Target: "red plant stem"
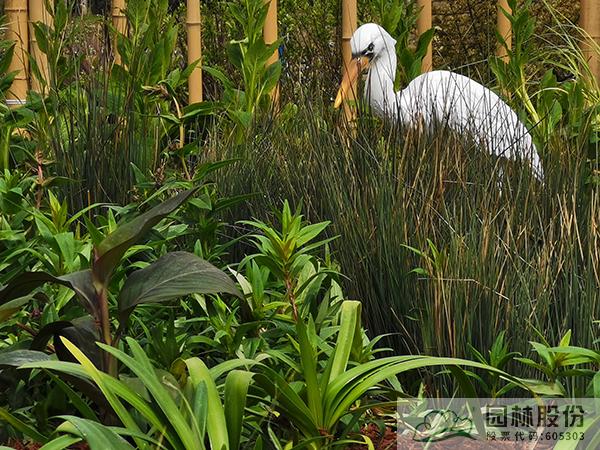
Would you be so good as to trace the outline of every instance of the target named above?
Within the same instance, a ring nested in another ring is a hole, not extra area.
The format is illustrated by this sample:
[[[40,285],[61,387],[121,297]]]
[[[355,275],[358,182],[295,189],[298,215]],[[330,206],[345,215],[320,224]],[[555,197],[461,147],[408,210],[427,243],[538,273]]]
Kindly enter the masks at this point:
[[[104,285],[100,290],[98,295],[99,305],[99,319],[103,340],[106,345],[112,345],[112,339],[110,325],[108,305],[108,292]],[[116,376],[116,361],[110,354],[105,352],[104,355],[104,367],[106,372],[113,376]]]

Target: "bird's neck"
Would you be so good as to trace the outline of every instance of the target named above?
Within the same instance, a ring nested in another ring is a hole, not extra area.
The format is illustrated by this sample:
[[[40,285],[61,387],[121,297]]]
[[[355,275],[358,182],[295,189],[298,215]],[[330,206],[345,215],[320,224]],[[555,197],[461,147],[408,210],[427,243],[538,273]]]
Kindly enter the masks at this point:
[[[394,89],[394,84],[396,72],[396,55],[393,46],[391,51],[378,57],[372,61],[365,86],[365,97],[374,113],[379,116],[392,116],[396,115],[397,108],[396,101],[396,95]]]

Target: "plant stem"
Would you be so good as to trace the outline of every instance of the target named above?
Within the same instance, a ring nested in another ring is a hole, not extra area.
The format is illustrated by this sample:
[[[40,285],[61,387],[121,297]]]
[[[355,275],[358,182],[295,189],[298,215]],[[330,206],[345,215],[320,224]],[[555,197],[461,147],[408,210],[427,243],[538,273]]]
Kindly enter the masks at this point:
[[[99,306],[99,318],[102,337],[105,344],[112,345],[112,339],[110,325],[108,303],[108,294],[107,289],[104,285],[98,294]],[[113,356],[107,353],[104,353],[104,370],[112,376],[116,376],[116,362]]]
[[[298,320],[298,313],[294,295],[292,282],[288,274],[286,272],[285,279],[286,289],[287,291],[287,295],[292,306],[292,311],[294,320],[297,322]]]

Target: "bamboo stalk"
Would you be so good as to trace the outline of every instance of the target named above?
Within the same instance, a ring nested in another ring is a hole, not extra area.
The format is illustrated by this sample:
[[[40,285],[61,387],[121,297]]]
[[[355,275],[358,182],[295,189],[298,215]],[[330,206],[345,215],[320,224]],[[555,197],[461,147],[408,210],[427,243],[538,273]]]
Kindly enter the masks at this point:
[[[192,64],[199,61],[196,67],[190,75],[188,80],[189,96],[189,104],[203,101],[203,85],[201,64],[202,52],[201,21],[200,0],[187,0],[187,26],[188,64]]]
[[[596,0],[581,0],[580,11],[580,17],[579,26],[588,34],[582,43],[582,50],[592,73],[595,77],[598,83],[600,83],[600,60],[598,52],[598,46],[600,43],[600,1]]]
[[[6,0],[4,9],[7,19],[7,26],[6,39],[15,41],[14,55],[8,69],[8,72],[17,71],[11,87],[6,96],[6,101],[9,106],[17,106],[24,103],[27,97],[28,85],[28,59],[27,52],[28,36],[27,13],[27,0]]]
[[[278,28],[277,5],[277,0],[264,0],[269,3],[263,31],[264,40],[267,45],[271,44],[277,41],[278,37]],[[277,85],[271,93],[275,109],[277,109],[279,104],[279,85]],[[266,63],[270,65],[278,61],[279,57],[278,50],[277,48]]]
[[[428,30],[432,28],[432,0],[417,0],[417,7],[419,11],[419,14],[417,22],[417,33],[419,37]],[[422,72],[431,71],[433,67],[432,58],[432,43],[430,43],[428,47],[427,52],[422,62]]]
[[[352,62],[351,38],[357,27],[357,4],[356,0],[342,0],[342,32],[341,36],[342,42],[342,77],[349,68]],[[356,111],[357,85],[356,81],[347,94],[347,99],[343,104],[344,112],[347,122],[353,124],[356,118]]]
[[[513,13],[508,3],[508,0],[498,0],[497,5],[497,29],[499,34],[505,41],[508,49],[512,49],[512,30],[510,21],[504,14],[503,10],[510,14]],[[505,47],[499,43],[498,44],[496,51],[497,56],[507,62],[509,61],[509,56]]]
[[[41,76],[46,85],[49,83],[49,70],[47,57],[38,47],[34,29],[34,24],[40,22],[47,25],[52,25],[52,16],[46,8],[46,4],[45,0],[29,0],[29,51],[35,61]],[[37,92],[42,92],[44,88],[44,83],[32,74],[30,77],[31,89]]]
[[[127,31],[127,22],[126,17],[124,13],[125,7],[125,0],[112,0],[112,19],[113,25],[117,32],[124,35]],[[118,52],[116,40],[115,39],[114,46],[114,53],[115,63],[120,64],[121,62],[121,57]]]

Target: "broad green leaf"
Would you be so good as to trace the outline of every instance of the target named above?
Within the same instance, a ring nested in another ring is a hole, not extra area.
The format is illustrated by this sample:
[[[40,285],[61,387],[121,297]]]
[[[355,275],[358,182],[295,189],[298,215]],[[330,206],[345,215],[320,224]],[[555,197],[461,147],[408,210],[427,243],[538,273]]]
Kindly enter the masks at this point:
[[[159,303],[194,293],[228,293],[243,298],[233,281],[223,272],[204,260],[191,253],[185,252],[170,252],[147,267],[133,273],[126,281],[117,299],[121,321],[125,321],[133,309],[138,305],[144,303]]]
[[[189,373],[189,378],[195,389],[202,383],[205,384],[208,400],[208,405],[207,430],[212,449],[229,450],[229,441],[227,429],[227,424],[224,409],[219,396],[216,385],[206,365],[198,358],[195,357],[185,360]]]
[[[314,348],[312,344],[309,340],[307,328],[303,320],[298,320],[296,328],[298,336],[298,341],[300,348],[300,355],[302,366],[302,371],[306,384],[308,405],[313,416],[313,419],[321,428],[323,419],[322,398],[322,392],[317,377],[317,356]]]
[[[99,423],[73,416],[59,416],[73,427],[67,427],[64,422],[56,429],[60,432],[65,431],[78,436],[86,441],[92,450],[133,450],[132,446],[114,431],[107,427]]]
[[[566,346],[562,346],[556,347],[551,347],[546,350],[554,352],[558,355],[563,355],[567,358],[562,363],[573,364],[576,362],[580,363],[589,362],[600,363],[600,353],[590,349],[580,347],[565,345]]]
[[[228,373],[225,383],[224,398],[224,409],[229,439],[229,445],[231,450],[237,450],[239,447],[241,435],[248,389],[253,376],[252,372],[234,370]]]
[[[362,397],[366,392],[385,380],[391,377],[407,371],[434,366],[464,366],[482,369],[497,374],[502,378],[509,381],[522,388],[529,390],[527,386],[521,381],[500,370],[486,364],[455,358],[419,356],[392,356],[371,361],[349,369],[330,383],[324,396],[325,424],[328,429],[335,425],[342,416],[346,413],[353,403]]]
[[[105,284],[129,247],[135,244],[140,238],[165,217],[173,212],[187,200],[192,195],[197,191],[197,187],[180,193],[159,205],[144,213],[127,223],[118,227],[115,231],[108,235],[97,247],[93,267],[94,278],[100,283]]]
[[[90,374],[91,372],[100,383],[98,386],[102,391],[111,405],[124,424],[128,421],[129,412],[116,397],[119,397],[126,401],[148,421],[159,433],[163,434],[170,443],[176,448],[181,445],[179,440],[174,434],[165,422],[163,416],[156,413],[150,405],[139,395],[121,381],[99,371],[93,371],[89,366],[86,370],[81,364],[51,360],[34,363],[28,363],[18,368],[21,369],[31,369],[36,368],[41,369],[52,370],[65,373],[85,380],[94,379]],[[134,427],[128,427],[132,432]]]
[[[204,441],[205,437],[208,414],[208,395],[206,385],[204,382],[200,382],[196,387],[194,391],[191,403],[192,411],[192,417],[196,422],[199,431],[201,450],[205,449]]]
[[[214,366],[209,369],[211,376],[214,380],[218,380],[222,375],[232,370],[242,367],[248,368],[256,364],[260,359],[258,356],[256,359],[238,358],[228,360],[218,364]],[[267,355],[260,355],[263,356]]]
[[[335,348],[330,376],[332,380],[336,378],[346,370],[347,364],[353,347],[357,341],[362,345],[360,331],[361,303],[357,301],[343,301],[341,308],[341,313],[340,328]]]
[[[50,356],[44,353],[39,351],[25,350],[14,350],[11,351],[0,353],[0,366],[8,366],[19,367],[24,364],[50,360]]]
[[[321,223],[313,224],[305,226],[298,234],[297,239],[296,237],[296,242],[298,246],[302,246],[312,240],[317,236],[323,231],[324,231],[331,222],[327,221]]]

